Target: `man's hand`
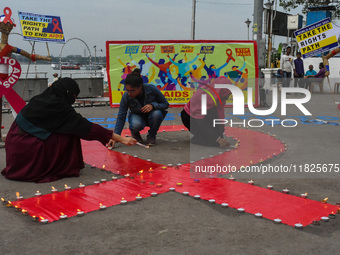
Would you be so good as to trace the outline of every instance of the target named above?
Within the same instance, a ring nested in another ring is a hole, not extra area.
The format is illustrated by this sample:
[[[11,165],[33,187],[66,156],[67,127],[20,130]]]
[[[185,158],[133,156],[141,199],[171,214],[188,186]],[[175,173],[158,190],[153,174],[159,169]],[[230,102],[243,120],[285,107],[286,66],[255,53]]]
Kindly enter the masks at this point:
[[[144,113],[148,113],[154,109],[153,105],[149,104],[145,105],[145,106],[141,108],[141,112]]]

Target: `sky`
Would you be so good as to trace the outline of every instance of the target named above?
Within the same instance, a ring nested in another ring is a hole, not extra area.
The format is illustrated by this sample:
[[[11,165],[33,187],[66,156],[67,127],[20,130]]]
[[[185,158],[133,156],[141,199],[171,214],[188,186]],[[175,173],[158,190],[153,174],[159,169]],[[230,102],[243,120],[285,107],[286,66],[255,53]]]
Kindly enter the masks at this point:
[[[60,16],[66,41],[72,38],[78,38],[85,41],[94,57],[94,46],[96,46],[96,56],[105,56],[106,46],[106,41],[125,40],[191,40],[192,0],[95,0],[21,0],[0,0],[0,12],[6,7],[11,7],[12,15],[17,25],[12,32],[22,34],[18,16],[18,11],[45,15]],[[253,22],[254,0],[198,0],[196,7],[196,39],[223,40],[247,40],[247,27],[245,23],[248,17]],[[80,40],[71,40],[63,47],[62,56],[75,55],[90,56],[86,47]],[[30,43],[23,40],[21,36],[13,34],[9,39],[9,44],[30,51],[31,47]],[[59,56],[63,45],[56,43],[48,43],[50,55]],[[37,54],[48,55],[46,43],[36,42],[35,47]],[[290,12],[296,14],[298,10]],[[284,11],[280,7],[278,11]]]

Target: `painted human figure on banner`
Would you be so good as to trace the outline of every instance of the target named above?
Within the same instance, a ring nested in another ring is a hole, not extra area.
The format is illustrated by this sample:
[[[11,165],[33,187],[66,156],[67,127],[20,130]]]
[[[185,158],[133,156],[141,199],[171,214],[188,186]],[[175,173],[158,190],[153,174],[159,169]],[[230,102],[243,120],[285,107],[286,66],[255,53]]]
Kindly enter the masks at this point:
[[[14,19],[11,17],[12,13],[11,9],[8,7],[4,7],[4,15],[0,15],[0,30],[1,34],[0,53],[0,58],[2,59],[5,57],[10,57],[12,53],[16,53],[26,57],[33,61],[40,60],[44,60],[51,61],[50,57],[41,56],[36,54],[31,54],[21,49],[14,46],[9,45],[8,42],[9,35],[12,30],[15,26]],[[8,90],[10,90],[10,98],[7,98],[7,100],[17,114],[26,104],[25,101],[11,89],[6,88]],[[9,76],[9,64],[4,64],[5,61],[0,63],[0,77],[1,85],[5,85],[5,81]],[[0,104],[2,109],[2,96],[4,93],[6,97],[6,95],[4,86],[0,86]],[[0,117],[0,124],[2,123],[2,119]],[[2,137],[1,130],[0,131],[0,137]],[[15,84],[11,84],[12,86]]]
[[[216,64],[212,64],[208,67],[206,64],[205,59],[206,59],[204,56],[203,60],[205,63],[204,69],[205,69],[210,79],[211,78],[216,78],[220,76],[220,74],[221,70],[227,66],[229,62],[228,59],[224,64],[217,68],[215,65]]]
[[[159,70],[158,76],[161,80],[161,81],[164,85],[168,82],[166,80],[167,76],[166,74],[168,69],[172,63],[171,61],[165,62],[165,60],[163,59],[159,59],[158,63],[153,60],[146,54],[146,56],[152,64],[153,64],[160,69]],[[175,54],[173,58],[170,60],[175,61],[176,57],[179,54]]]
[[[141,76],[145,84],[153,81],[153,80],[155,76],[155,69],[153,66],[151,69],[151,74],[150,72],[150,68],[152,65],[152,63],[150,61],[146,63],[146,61],[142,59],[137,63],[132,57],[130,53],[130,58],[132,63],[141,70]],[[156,57],[154,53],[153,56],[154,61]]]
[[[184,59],[180,60],[177,62],[176,62],[169,57],[171,56],[167,55],[167,58],[168,56],[170,62],[174,65],[177,66],[178,70],[178,76],[181,77],[188,76],[190,75],[186,73],[190,70],[190,65],[194,63],[197,59],[199,55],[199,52],[191,61],[187,61],[187,57],[185,54]]]
[[[122,79],[119,84],[118,87],[119,92],[121,90],[121,86],[124,86],[123,90],[125,91],[125,78],[126,78],[128,74],[130,74],[135,67],[136,67],[135,65],[131,65],[130,62],[126,63],[126,64],[121,61],[120,58],[121,57],[117,57],[118,62],[125,68],[122,69],[123,75],[121,77]]]

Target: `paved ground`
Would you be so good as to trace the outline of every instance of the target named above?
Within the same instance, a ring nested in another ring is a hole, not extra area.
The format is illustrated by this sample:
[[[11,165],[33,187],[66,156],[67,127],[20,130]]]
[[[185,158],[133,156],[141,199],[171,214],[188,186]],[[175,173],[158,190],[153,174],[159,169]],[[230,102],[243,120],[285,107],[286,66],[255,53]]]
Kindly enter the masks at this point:
[[[265,219],[258,220],[251,214],[238,214],[234,209],[223,209],[218,205],[213,205],[174,193],[167,193],[154,198],[148,198],[138,203],[130,203],[125,206],[115,206],[103,211],[92,212],[81,218],[71,218],[66,221],[59,221],[45,225],[34,222],[28,217],[23,216],[11,209],[0,207],[0,234],[1,254],[154,254],[331,254],[339,251],[340,215],[336,219],[318,226],[311,225],[299,230],[283,225],[276,225]],[[253,128],[275,134],[288,145],[288,150],[281,156],[269,161],[271,165],[306,164],[339,164],[340,127],[327,124],[302,124],[300,119],[296,128],[271,127],[267,125],[260,128]],[[279,190],[286,187],[295,195],[307,192],[310,199],[317,200],[329,197],[329,202],[333,204],[340,202],[340,193],[339,172],[325,175],[300,174],[292,176],[282,175],[266,175],[255,179],[257,185],[264,187],[269,183]],[[166,164],[186,163],[190,160],[189,132],[161,132],[158,136],[158,145],[152,149],[146,150],[140,147],[120,147],[116,149],[145,159],[151,158],[156,162]],[[33,196],[36,190],[48,194],[51,185],[61,188],[66,183],[73,187],[81,182],[90,185],[94,180],[111,177],[109,173],[87,166],[81,173],[80,178],[69,178],[46,184],[24,183],[7,180],[0,175],[0,196],[14,200],[17,190],[25,197]],[[311,101],[305,107],[313,114],[312,119],[316,119],[320,116],[337,116],[330,94],[313,94]],[[107,126],[112,126],[117,109],[102,106],[94,107],[76,108],[82,115]],[[174,108],[169,110],[169,120],[164,121],[164,125],[181,124],[178,114],[181,109]],[[6,133],[14,118],[6,112],[3,116],[4,133]],[[304,116],[296,107],[288,106],[288,116]],[[5,150],[0,148],[0,168],[5,167]],[[273,115],[280,118],[280,106]],[[225,111],[230,113],[231,109]]]

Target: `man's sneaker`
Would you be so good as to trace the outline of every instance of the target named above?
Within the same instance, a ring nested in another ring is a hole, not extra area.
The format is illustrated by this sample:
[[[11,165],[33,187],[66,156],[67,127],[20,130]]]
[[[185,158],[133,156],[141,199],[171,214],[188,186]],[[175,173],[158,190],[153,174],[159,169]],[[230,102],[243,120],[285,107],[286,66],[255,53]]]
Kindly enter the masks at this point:
[[[156,144],[156,137],[148,137],[146,143],[147,146],[155,146]]]
[[[138,141],[136,142],[143,143],[143,140],[139,132],[137,133],[132,133],[132,138],[136,139]]]

